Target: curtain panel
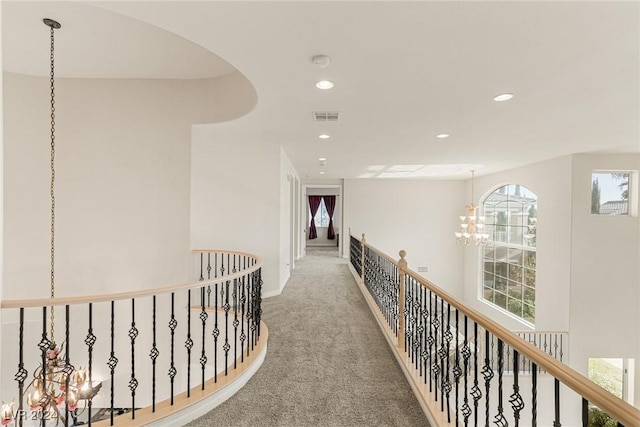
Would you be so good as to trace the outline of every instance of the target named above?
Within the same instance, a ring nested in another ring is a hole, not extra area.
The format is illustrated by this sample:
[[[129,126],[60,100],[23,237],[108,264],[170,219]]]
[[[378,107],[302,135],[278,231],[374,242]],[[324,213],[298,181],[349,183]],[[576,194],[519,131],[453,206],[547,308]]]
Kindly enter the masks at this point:
[[[327,237],[330,240],[334,240],[336,236],[335,235],[333,220],[336,202],[336,195],[330,196],[323,196],[325,205],[329,218],[328,230]]]
[[[322,196],[308,196],[310,210],[311,214],[311,218],[310,222],[308,240],[312,240],[317,238],[316,224],[314,218],[321,204]]]

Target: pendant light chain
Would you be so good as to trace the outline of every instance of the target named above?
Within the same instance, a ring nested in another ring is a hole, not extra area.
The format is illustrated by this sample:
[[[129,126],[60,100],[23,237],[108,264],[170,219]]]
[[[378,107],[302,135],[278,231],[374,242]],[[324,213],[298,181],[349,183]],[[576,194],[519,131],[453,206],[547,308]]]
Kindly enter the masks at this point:
[[[471,193],[471,205],[475,206],[474,205],[474,176],[475,170],[471,170],[471,176],[472,174],[471,181],[471,186],[472,184]]]
[[[50,26],[50,86],[51,90],[50,94],[51,118],[51,158],[50,162],[51,170],[51,181],[50,185],[51,205],[51,227],[50,231],[51,235],[51,255],[50,295],[52,299],[55,298],[55,244],[55,162],[55,97],[54,74],[54,28]],[[50,340],[55,343],[54,332],[54,307],[52,304],[50,315]]]

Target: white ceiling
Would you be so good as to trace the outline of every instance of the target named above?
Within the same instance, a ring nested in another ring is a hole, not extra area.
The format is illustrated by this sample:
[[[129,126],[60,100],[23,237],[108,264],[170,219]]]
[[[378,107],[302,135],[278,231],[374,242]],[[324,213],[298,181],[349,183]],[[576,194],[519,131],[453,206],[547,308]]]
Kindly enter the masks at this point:
[[[638,2],[534,2],[306,1],[288,2],[200,1],[89,2],[91,3],[3,3],[3,55],[6,71],[30,73],[48,65],[46,29],[40,21],[44,13],[64,24],[56,39],[56,49],[66,53],[64,59],[56,57],[61,72],[69,76],[98,77],[198,78],[218,76],[237,69],[254,85],[258,98],[257,108],[241,120],[214,125],[223,136],[282,145],[303,178],[343,178],[393,176],[468,178],[470,168],[484,174],[573,153],[601,151],[640,152],[640,10]],[[339,123],[314,123],[312,111],[340,111]],[[314,66],[310,58],[320,53],[331,56],[332,64],[324,69]],[[313,84],[322,78],[332,79],[337,85],[330,91],[318,91]],[[491,98],[502,92],[514,92],[514,100],[497,104]],[[316,137],[324,131],[332,136],[326,141]],[[317,163],[320,156],[328,159],[324,168]],[[451,134],[448,139],[436,139],[438,133]]]

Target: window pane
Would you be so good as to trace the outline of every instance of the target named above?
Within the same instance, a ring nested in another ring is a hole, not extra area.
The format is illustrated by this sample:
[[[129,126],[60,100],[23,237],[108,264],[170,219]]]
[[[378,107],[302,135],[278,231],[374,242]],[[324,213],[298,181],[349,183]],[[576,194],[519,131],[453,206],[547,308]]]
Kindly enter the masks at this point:
[[[522,317],[522,304],[520,300],[517,300],[512,298],[508,298],[508,303],[507,310],[513,314],[517,316]]]
[[[484,262],[484,270],[486,273],[495,274],[495,269],[493,260],[489,260],[485,259]]]
[[[523,272],[522,270],[523,270],[521,266],[509,264],[509,279],[515,281],[522,283]]]
[[[498,277],[499,276],[507,278],[507,272],[508,264],[504,262],[497,262],[495,266],[495,273]]]
[[[535,270],[525,268],[523,271],[524,277],[524,284],[531,287],[535,287]]]
[[[520,266],[522,265],[523,256],[523,252],[521,249],[517,248],[510,248],[508,252],[509,254],[509,263]]]
[[[518,283],[513,281],[509,281],[509,285],[508,294],[509,296],[518,300],[519,301],[523,300],[522,299],[522,285],[518,284]]]
[[[484,299],[489,301],[493,302],[494,290],[486,287],[485,286],[483,293],[483,295]]]
[[[591,186],[591,213],[598,215],[628,215],[630,173],[626,172],[596,172],[592,173]]]
[[[494,299],[494,303],[500,307],[507,309],[506,308],[506,295],[503,294],[499,292],[495,292]]]
[[[524,256],[524,266],[528,268],[535,269],[536,267],[536,252],[532,251],[525,251]]]
[[[506,293],[507,291],[507,279],[502,278],[500,277],[496,277],[495,282],[495,289],[501,292]]]
[[[495,277],[493,274],[487,273],[485,271],[484,278],[484,286],[491,288],[494,288],[495,284]]]
[[[523,319],[531,323],[535,323],[535,308],[536,307],[525,304],[523,308]]]
[[[535,289],[525,286],[524,289],[524,299],[525,303],[533,305],[535,304]]]

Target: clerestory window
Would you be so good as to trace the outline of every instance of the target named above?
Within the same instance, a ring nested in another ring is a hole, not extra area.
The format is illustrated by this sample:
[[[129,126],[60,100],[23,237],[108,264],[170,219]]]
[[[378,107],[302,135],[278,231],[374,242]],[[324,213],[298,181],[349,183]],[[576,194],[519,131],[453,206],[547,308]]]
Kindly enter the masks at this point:
[[[487,232],[489,236],[487,245],[482,248],[482,265],[483,265],[481,298],[490,303],[532,324],[535,323],[536,252],[537,214],[537,197],[534,192],[518,184],[510,184],[498,188],[485,199],[482,205]]]

